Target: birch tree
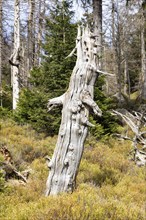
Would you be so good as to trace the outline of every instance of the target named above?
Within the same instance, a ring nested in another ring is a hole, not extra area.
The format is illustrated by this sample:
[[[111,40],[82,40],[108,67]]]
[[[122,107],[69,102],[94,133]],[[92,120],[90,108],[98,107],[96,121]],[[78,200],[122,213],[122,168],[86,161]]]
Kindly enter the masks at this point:
[[[76,42],[76,47],[69,56],[73,55],[76,50],[77,52],[77,60],[71,76],[68,90],[64,94],[59,97],[54,98],[48,101],[48,109],[50,110],[54,107],[59,105],[63,105],[62,114],[62,119],[59,131],[58,138],[55,150],[52,159],[47,158],[48,160],[48,166],[50,170],[47,182],[46,195],[54,195],[58,194],[62,192],[72,192],[75,187],[76,178],[78,169],[83,152],[84,147],[84,143],[87,135],[88,130],[88,126],[93,126],[89,121],[89,111],[91,108],[93,112],[98,115],[101,116],[102,113],[100,109],[93,99],[94,87],[95,82],[97,77],[100,72],[101,50],[101,27],[102,13],[101,9],[102,4],[102,0],[93,2],[94,14],[94,30],[92,33],[88,27],[82,28],[78,26],[78,32]],[[99,18],[96,21],[95,18]]]
[[[20,2],[19,0],[15,0],[14,7],[14,46],[13,53],[10,58],[9,61],[12,66],[12,77],[13,95],[13,110],[15,110],[16,109],[19,98],[19,91],[20,87],[19,83],[20,75]]]

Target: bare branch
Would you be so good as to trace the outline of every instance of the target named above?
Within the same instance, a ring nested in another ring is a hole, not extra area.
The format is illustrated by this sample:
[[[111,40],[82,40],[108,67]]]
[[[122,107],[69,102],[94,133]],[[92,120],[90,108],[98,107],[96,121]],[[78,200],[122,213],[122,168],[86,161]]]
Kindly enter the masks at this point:
[[[71,51],[71,53],[64,59],[66,59],[73,56],[74,55],[76,55],[74,53],[76,52],[77,46]]]
[[[88,91],[84,91],[82,95],[82,99],[81,99],[83,103],[89,106],[93,111],[96,115],[101,116],[102,115],[102,111],[101,110],[96,103],[92,98],[89,92]]]
[[[138,127],[130,118],[123,114],[117,111],[113,110],[114,113],[122,118],[126,123],[132,130],[136,135],[139,135],[138,128]]]
[[[54,107],[63,105],[65,94],[61,95],[61,96],[48,100],[48,104],[47,105],[48,111],[52,110]]]
[[[134,157],[133,159],[138,166],[144,166],[146,163],[146,152],[142,151],[146,148],[146,140],[142,135],[146,133],[146,131],[142,132],[140,130],[141,127],[143,122],[144,113],[134,112],[134,115],[133,115],[127,111],[124,112],[126,113],[122,113],[118,111],[112,111],[117,115],[121,117],[132,130],[134,132],[135,136],[132,138],[127,137],[121,135],[117,135],[124,139],[127,139],[132,141],[134,150],[131,153],[135,152],[134,153]],[[137,143],[144,145],[145,146],[141,149],[143,150],[139,150],[137,146],[139,144]],[[129,117],[126,115],[124,114],[127,113],[128,113]]]

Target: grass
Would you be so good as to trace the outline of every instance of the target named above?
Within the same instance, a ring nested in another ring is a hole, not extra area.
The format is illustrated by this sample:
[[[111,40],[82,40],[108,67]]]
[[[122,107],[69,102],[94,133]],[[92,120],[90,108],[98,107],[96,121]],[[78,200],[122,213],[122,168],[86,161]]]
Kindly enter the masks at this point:
[[[45,183],[47,178],[48,172],[44,157],[47,154],[51,156],[56,142],[56,137],[46,137],[42,134],[38,134],[28,126],[19,126],[12,121],[4,121],[0,120],[0,144],[5,143],[11,152],[15,162],[21,171],[22,170],[28,167],[32,169],[29,181],[26,185],[16,183],[15,181],[7,183],[7,187],[0,191],[0,219],[5,220],[89,220],[145,220],[145,201],[146,197],[145,176],[145,167],[138,168],[133,162],[128,160],[128,153],[130,149],[130,143],[127,141],[123,142],[110,138],[105,143],[101,142],[97,142],[95,138],[89,137],[86,143],[84,152],[77,179],[77,188],[73,194],[62,194],[56,197],[44,197]],[[4,184],[0,184],[2,188]]]

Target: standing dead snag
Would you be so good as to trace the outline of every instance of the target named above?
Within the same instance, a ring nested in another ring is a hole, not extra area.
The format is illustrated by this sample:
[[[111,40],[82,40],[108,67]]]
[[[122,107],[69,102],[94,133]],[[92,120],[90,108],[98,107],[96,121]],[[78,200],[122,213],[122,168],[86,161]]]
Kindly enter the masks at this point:
[[[98,75],[97,61],[98,57],[97,50],[97,44],[96,37],[90,31],[88,27],[81,29],[79,26],[78,33],[76,42],[77,60],[70,81],[69,87],[65,94],[59,97],[49,100],[48,105],[49,110],[53,108],[53,106],[61,105],[63,106],[62,115],[62,119],[57,142],[54,154],[48,165],[50,169],[48,178],[47,183],[46,195],[54,195],[58,194],[62,192],[72,192],[75,186],[75,181],[78,169],[82,155],[85,141],[87,135],[88,127],[93,125],[88,121],[89,113],[89,109],[92,109],[94,113],[100,116],[102,113],[100,109],[94,101],[93,98],[94,87],[95,81]]]
[[[14,15],[14,48],[13,53],[10,58],[9,61],[9,62],[12,67],[12,77],[13,95],[13,110],[15,110],[16,109],[19,98],[19,90],[20,84],[19,86],[20,70],[20,2],[19,0],[15,0],[14,7],[15,12]]]

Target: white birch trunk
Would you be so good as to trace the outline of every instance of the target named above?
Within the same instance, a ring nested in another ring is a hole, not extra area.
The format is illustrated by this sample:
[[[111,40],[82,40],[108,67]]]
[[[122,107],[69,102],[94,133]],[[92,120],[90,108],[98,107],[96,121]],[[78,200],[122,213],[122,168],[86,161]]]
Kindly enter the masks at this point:
[[[96,37],[93,33],[90,32],[89,28],[81,29],[79,26],[78,30],[78,34],[76,43],[77,55],[77,60],[70,81],[69,87],[65,94],[59,97],[49,100],[48,107],[50,110],[54,106],[63,105],[61,126],[59,131],[57,144],[55,149],[54,154],[48,165],[50,169],[48,178],[47,183],[46,195],[54,195],[58,194],[62,192],[72,192],[75,186],[75,182],[78,169],[82,155],[84,147],[84,143],[87,135],[88,130],[88,126],[93,126],[88,120],[89,114],[89,109],[91,108],[95,114],[101,116],[102,112],[97,105],[93,100],[94,84],[96,79],[98,75],[98,67],[97,61],[98,53]]]
[[[19,0],[15,0],[14,9],[14,47],[13,54],[11,56],[9,61],[12,66],[12,70],[13,86],[13,110],[15,110],[16,109],[19,98],[19,88],[20,66],[20,2]]]

